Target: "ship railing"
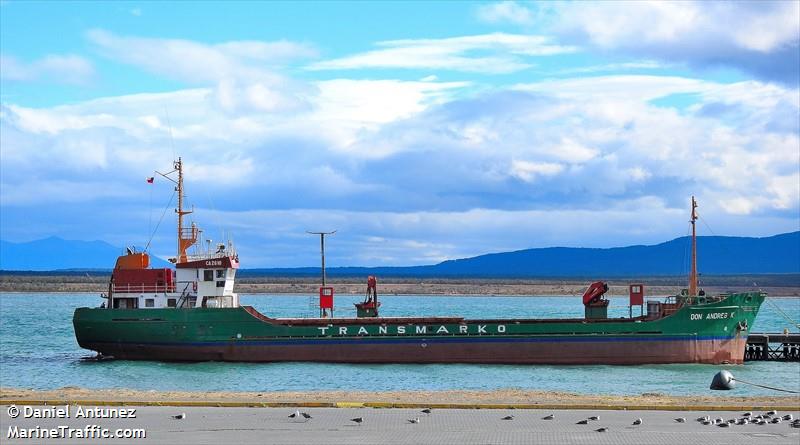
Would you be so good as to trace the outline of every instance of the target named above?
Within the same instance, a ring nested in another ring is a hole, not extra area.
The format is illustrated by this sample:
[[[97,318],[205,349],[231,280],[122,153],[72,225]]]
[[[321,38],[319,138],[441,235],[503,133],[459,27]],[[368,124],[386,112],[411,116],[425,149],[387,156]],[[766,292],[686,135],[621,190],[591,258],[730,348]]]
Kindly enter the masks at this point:
[[[170,293],[175,292],[175,285],[159,285],[137,284],[126,284],[122,285],[113,285],[113,293]]]

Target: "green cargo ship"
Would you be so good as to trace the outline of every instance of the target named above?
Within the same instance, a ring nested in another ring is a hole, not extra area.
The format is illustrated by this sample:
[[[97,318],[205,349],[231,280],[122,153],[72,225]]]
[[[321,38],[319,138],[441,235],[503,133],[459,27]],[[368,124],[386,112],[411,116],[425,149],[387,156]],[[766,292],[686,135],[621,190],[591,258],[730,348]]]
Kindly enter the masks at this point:
[[[257,362],[296,361],[366,363],[458,363],[575,364],[742,363],[748,332],[766,295],[763,291],[707,296],[697,288],[696,257],[696,203],[692,198],[692,267],[689,288],[677,296],[644,302],[642,285],[631,285],[631,305],[647,305],[641,316],[611,319],[607,317],[608,300],[602,298],[608,287],[601,282],[592,284],[584,296],[585,318],[575,319],[466,319],[458,317],[379,317],[377,295],[358,305],[359,317],[271,318],[248,306],[241,306],[232,286],[239,263],[233,246],[222,244],[201,254],[188,255],[185,250],[197,241],[197,227],[184,228],[182,165],[180,159],[175,164],[178,199],[178,251],[174,261],[177,269],[150,269],[148,254],[131,251],[117,260],[103,307],[75,309],[73,322],[79,346],[119,359],[177,361],[234,361]],[[320,301],[331,296],[323,286]]]

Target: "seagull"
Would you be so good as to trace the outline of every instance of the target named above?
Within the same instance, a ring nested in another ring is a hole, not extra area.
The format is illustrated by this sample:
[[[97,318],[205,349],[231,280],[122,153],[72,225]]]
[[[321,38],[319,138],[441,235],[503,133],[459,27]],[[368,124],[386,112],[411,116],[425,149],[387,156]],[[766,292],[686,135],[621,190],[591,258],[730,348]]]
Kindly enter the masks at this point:
[[[588,419],[588,420],[595,421],[599,420],[599,416],[590,416]]]
[[[744,417],[751,417],[752,415],[752,413],[751,412],[747,412],[742,415]]]
[[[589,421],[588,419],[584,419],[577,422],[575,423],[581,425],[585,425],[589,423]]]
[[[783,420],[786,421],[792,421],[793,419],[793,418],[792,414],[787,414],[783,416]]]
[[[418,424],[420,421],[419,417],[416,417],[412,419],[408,419],[407,422],[413,424]]]
[[[514,416],[513,415],[509,415],[504,417],[500,420],[505,420],[509,421],[514,419]]]
[[[176,415],[172,415],[171,418],[177,420],[182,420],[186,418],[186,414],[184,413],[183,413]]]
[[[634,420],[633,425],[641,425],[642,423],[642,419],[640,418],[636,418],[638,419]]]
[[[353,422],[354,422],[359,425],[363,422],[363,418],[361,417],[356,417],[358,418],[349,419]]]
[[[725,421],[721,418],[716,418],[713,422],[718,424],[723,422]]]
[[[707,421],[711,419],[710,418],[707,414],[706,416],[703,416],[696,419],[696,421],[701,422]]]
[[[602,427],[595,430],[597,432],[607,432],[609,428],[607,427]]]
[[[684,417],[681,417],[674,419],[676,422],[680,423],[684,423],[686,422],[686,418]]]
[[[729,424],[734,424],[736,423],[736,419],[730,419],[726,422]]]
[[[427,415],[430,415],[432,411],[431,408],[426,408],[422,410],[421,411],[421,412]]]
[[[745,425],[749,423],[747,419],[745,418],[740,418],[742,419],[738,419],[737,424],[738,425]]]
[[[767,412],[767,415],[772,416],[773,416],[777,415],[777,411],[773,410],[771,410]]]
[[[709,420],[706,420],[701,423],[704,425],[709,425],[713,424],[713,422]]]
[[[772,419],[770,423],[775,424],[781,423],[782,419],[780,417],[776,417]]]
[[[542,420],[553,420],[554,418],[554,414],[549,414],[551,415],[548,415],[542,418]]]
[[[722,427],[728,427],[731,425],[727,423],[721,423],[717,426]]]
[[[306,421],[313,418],[311,415],[305,412],[301,412],[297,409],[296,411],[288,416],[289,418],[298,420],[302,417]]]

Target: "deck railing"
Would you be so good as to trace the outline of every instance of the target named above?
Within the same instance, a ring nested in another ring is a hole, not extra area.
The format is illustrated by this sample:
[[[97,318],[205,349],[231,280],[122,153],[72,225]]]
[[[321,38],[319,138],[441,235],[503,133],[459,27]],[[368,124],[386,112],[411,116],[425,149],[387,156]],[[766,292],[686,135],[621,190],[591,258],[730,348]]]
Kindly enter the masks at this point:
[[[175,285],[154,285],[141,283],[143,284],[125,284],[119,285],[115,284],[112,289],[114,293],[170,293],[175,292]]]

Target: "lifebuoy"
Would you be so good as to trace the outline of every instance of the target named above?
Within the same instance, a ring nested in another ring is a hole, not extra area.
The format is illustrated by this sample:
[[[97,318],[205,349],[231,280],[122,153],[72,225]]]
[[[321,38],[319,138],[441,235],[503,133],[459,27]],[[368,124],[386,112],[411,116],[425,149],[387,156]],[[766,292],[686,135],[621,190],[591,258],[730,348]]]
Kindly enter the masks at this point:
[[[196,293],[197,289],[197,282],[194,282],[192,283],[193,291],[195,291]]]

